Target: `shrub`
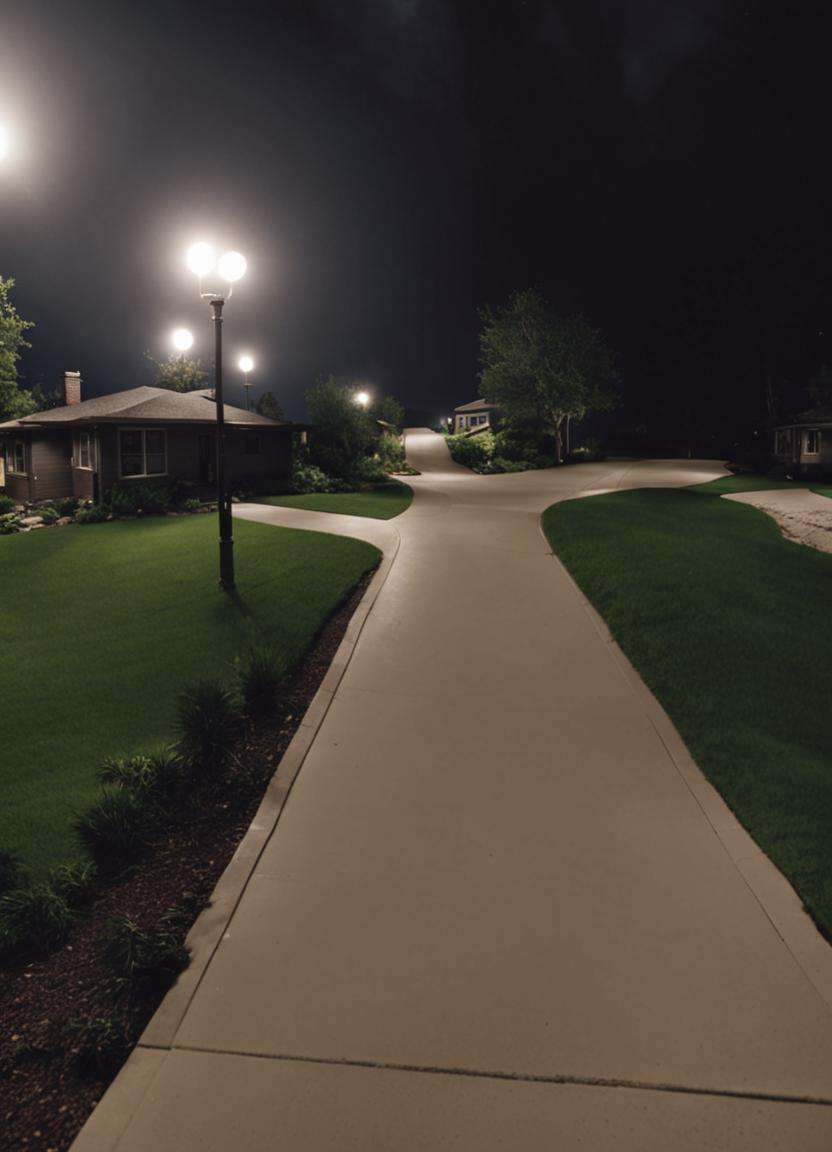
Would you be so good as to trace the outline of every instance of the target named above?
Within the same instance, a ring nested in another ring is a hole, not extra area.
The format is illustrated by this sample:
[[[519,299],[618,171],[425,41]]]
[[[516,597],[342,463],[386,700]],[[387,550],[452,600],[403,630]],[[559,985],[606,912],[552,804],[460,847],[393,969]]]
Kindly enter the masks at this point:
[[[260,715],[272,709],[276,703],[278,691],[283,682],[282,669],[275,653],[265,646],[259,646],[251,649],[238,664],[237,673],[240,689],[246,712],[250,715]]]
[[[405,452],[400,438],[392,433],[385,432],[380,436],[376,454],[381,466],[388,472],[398,471],[405,465]]]
[[[317,465],[296,463],[292,472],[291,483],[292,492],[296,494],[306,494],[332,491],[332,480]]]
[[[104,505],[91,505],[80,507],[75,514],[76,522],[80,524],[88,524],[99,523],[105,521],[109,515],[108,510]]]
[[[96,871],[94,863],[86,861],[81,861],[70,864],[63,864],[53,869],[50,873],[49,881],[54,890],[63,897],[72,909],[78,909],[89,903],[95,892]]]
[[[60,946],[66,939],[74,918],[74,914],[67,901],[49,882],[40,882],[7,891],[0,899],[0,949],[12,951],[29,951],[48,952]]]
[[[349,473],[349,479],[355,484],[371,484],[383,482],[387,479],[387,472],[380,460],[370,457],[361,457],[354,462]]]
[[[75,514],[79,504],[79,500],[75,497],[67,497],[60,501],[58,505],[58,512],[61,517],[71,516]]]
[[[453,461],[479,472],[490,460],[494,451],[494,435],[488,432],[484,432],[472,437],[466,436],[449,436],[447,442]]]
[[[0,494],[0,515],[14,512],[14,511],[17,506],[17,502],[11,497],[4,494]]]
[[[188,498],[184,500],[182,507],[184,511],[191,512],[197,512],[201,506],[201,501],[197,498]]]
[[[42,517],[44,523],[49,524],[54,523],[58,518],[58,513],[54,507],[50,506],[46,506],[37,508],[34,514]]]
[[[70,1049],[75,1067],[81,1078],[87,1081],[107,1079],[118,1070],[132,1047],[132,1040],[125,1022],[115,1017],[94,1016],[74,1019],[63,1028],[63,1043]]]
[[[19,859],[16,855],[0,849],[0,895],[20,885],[22,877],[22,871]]]
[[[130,791],[139,799],[145,798],[157,801],[172,797],[177,791],[180,780],[180,762],[171,749],[162,749],[150,755],[141,755],[125,758],[110,758],[105,761],[99,773],[101,783]]]
[[[179,750],[190,767],[200,767],[209,772],[215,772],[224,767],[229,758],[233,744],[240,732],[241,718],[239,703],[232,692],[220,681],[206,679],[195,682],[184,690],[180,697],[178,710]]]
[[[155,514],[167,511],[174,503],[174,495],[171,485],[166,482],[122,482],[115,485],[108,491],[105,501],[113,515],[119,517],[127,517],[139,514]]]
[[[134,993],[159,993],[165,991],[189,962],[189,954],[185,944],[189,916],[182,908],[174,907],[167,910],[159,919],[156,929],[152,931],[145,930],[127,916],[119,916],[109,921],[105,949],[105,958],[122,986]]]
[[[151,834],[150,819],[146,803],[132,791],[122,789],[115,791],[105,791],[101,798],[83,815],[75,819],[75,832],[102,872],[113,872],[139,858],[147,848]]]

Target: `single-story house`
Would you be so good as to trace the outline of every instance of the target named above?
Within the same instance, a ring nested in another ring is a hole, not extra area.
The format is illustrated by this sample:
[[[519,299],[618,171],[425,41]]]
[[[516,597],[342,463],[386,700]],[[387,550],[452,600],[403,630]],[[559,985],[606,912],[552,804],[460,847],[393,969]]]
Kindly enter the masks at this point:
[[[810,411],[799,414],[791,422],[777,426],[774,430],[774,455],[777,462],[785,466],[797,476],[810,477],[814,475],[832,474],[832,409]]]
[[[459,406],[454,409],[454,434],[478,433],[490,428],[497,428],[497,407],[484,400],[480,399]]]
[[[23,502],[72,497],[96,499],[117,483],[155,479],[176,479],[192,484],[197,495],[212,495],[215,478],[216,403],[211,389],[180,393],[157,387],[143,386],[82,401],[80,373],[65,373],[65,405],[0,424],[0,455],[3,465],[0,481],[6,493]],[[302,426],[275,420],[225,404],[224,409],[227,470],[230,483],[283,482],[291,475],[292,433]]]

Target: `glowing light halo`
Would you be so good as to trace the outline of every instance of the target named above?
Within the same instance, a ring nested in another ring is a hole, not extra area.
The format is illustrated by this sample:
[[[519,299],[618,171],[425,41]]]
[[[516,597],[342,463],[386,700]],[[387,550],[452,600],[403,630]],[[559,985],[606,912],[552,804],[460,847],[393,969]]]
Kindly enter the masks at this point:
[[[194,342],[193,334],[187,329],[183,328],[176,328],[171,335],[171,341],[174,347],[178,352],[183,353],[187,352],[192,346]]]
[[[244,256],[239,252],[232,250],[224,253],[219,259],[216,267],[221,278],[233,284],[245,274],[247,267],[247,262]]]

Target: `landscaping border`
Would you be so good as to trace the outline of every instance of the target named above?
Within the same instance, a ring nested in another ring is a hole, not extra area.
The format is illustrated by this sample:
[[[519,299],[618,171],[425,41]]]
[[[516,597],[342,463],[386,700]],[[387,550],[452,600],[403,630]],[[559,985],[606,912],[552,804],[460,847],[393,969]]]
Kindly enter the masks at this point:
[[[696,763],[671,719],[614,638],[603,618],[587,598],[565,565],[552,548],[543,527],[543,512],[538,523],[549,553],[565,575],[595,628],[608,648],[622,675],[638,698],[646,716],[662,742],[671,761],[745,883],[798,965],[827,1007],[832,1011],[832,949],[817,928],[791,884],[760,848],[736,817],[720,794]],[[579,493],[575,498],[592,498]]]
[[[213,891],[209,903],[198,916],[185,939],[191,961],[162,1000],[129,1057],[72,1143],[70,1152],[113,1152],[173,1043],[177,1031],[236,910],[263,851],[277,827],[284,805],[348,666],[365,623],[395,561],[401,543],[399,532],[390,525],[394,536],[392,548],[382,550],[382,559],[352,616],[333,659],[284,754],[253,819]]]

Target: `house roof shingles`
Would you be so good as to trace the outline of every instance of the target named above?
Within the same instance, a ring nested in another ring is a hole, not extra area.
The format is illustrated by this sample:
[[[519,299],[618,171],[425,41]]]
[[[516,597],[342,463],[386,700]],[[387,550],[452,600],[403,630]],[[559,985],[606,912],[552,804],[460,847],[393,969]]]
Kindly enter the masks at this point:
[[[478,411],[486,411],[493,410],[496,406],[482,399],[479,399],[459,406],[454,409],[455,413],[464,413]]]
[[[0,429],[51,426],[73,426],[104,422],[216,423],[216,407],[211,388],[182,393],[156,387],[144,386],[94,398],[76,404],[52,409],[0,424]],[[232,425],[248,425],[260,427],[292,427],[290,423],[272,420],[257,413],[223,404],[225,422]]]

